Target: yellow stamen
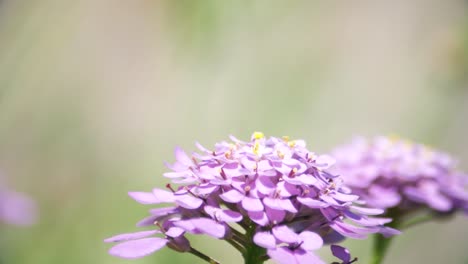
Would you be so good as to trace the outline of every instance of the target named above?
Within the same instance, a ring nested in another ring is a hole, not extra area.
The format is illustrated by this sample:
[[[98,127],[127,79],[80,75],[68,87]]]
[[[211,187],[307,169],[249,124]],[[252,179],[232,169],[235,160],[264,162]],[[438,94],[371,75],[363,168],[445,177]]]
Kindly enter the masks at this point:
[[[278,150],[277,152],[278,158],[279,156],[282,160],[284,158],[285,154]]]
[[[264,134],[261,132],[254,132],[253,134],[253,138],[257,140],[260,139],[264,138]]]
[[[259,154],[259,150],[260,144],[258,141],[255,141],[253,148],[253,150],[252,148],[254,154],[257,155]]]
[[[290,137],[288,136],[282,136],[282,139],[286,142],[288,142],[290,139]]]
[[[293,139],[293,141],[288,142],[288,146],[292,148],[296,145],[296,143]]]

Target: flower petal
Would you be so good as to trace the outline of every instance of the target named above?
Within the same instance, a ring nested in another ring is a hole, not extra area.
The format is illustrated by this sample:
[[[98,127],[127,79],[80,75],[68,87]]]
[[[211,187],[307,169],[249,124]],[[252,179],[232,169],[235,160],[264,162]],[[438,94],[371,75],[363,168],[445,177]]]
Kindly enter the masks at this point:
[[[274,236],[269,232],[258,232],[254,235],[253,239],[254,243],[264,248],[271,249],[276,247],[276,240]]]
[[[255,211],[255,212],[259,211],[263,211],[264,207],[263,204],[260,199],[248,197],[246,197],[240,202],[242,202],[242,206],[245,210],[250,211]]]
[[[109,243],[116,242],[120,242],[130,240],[140,239],[146,237],[159,233],[161,233],[160,231],[156,230],[152,230],[148,231],[145,231],[130,233],[121,234],[105,239],[104,242]]]
[[[305,250],[312,251],[310,250],[315,250],[321,248],[323,245],[323,239],[317,234],[313,232],[309,231],[304,231],[299,234],[299,236],[302,241],[301,247]]]
[[[139,203],[144,204],[156,204],[161,202],[155,197],[153,193],[145,192],[128,192],[128,195],[133,199]]]
[[[153,191],[154,196],[158,199],[160,203],[170,203],[174,202],[174,195],[172,192],[160,189],[155,188]]]
[[[195,197],[190,194],[184,194],[180,195],[175,195],[175,202],[180,206],[187,209],[196,209],[200,207],[203,203],[203,200],[199,198]]]
[[[282,226],[277,226],[272,229],[273,235],[279,240],[286,243],[296,243],[300,241],[298,234],[297,234],[288,227],[284,225],[280,225]]]
[[[228,191],[221,194],[220,197],[223,200],[230,203],[237,203],[241,201],[245,196],[245,195],[234,189],[232,189]]]
[[[124,242],[113,247],[109,250],[109,254],[119,257],[131,259],[143,257],[148,255],[162,248],[167,244],[168,240],[160,238],[152,237],[154,238],[146,238]]]

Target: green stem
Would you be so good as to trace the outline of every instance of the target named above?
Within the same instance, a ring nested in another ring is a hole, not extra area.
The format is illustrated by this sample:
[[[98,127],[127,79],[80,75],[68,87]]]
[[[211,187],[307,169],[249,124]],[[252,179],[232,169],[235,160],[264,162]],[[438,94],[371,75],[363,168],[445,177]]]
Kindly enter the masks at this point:
[[[393,239],[393,237],[387,238],[379,234],[375,234],[377,235],[374,235],[373,249],[373,253],[372,258],[370,263],[373,264],[380,264],[382,263],[388,249]]]
[[[219,264],[221,263],[214,259],[213,259],[210,257],[199,251],[192,247],[191,247],[189,251],[188,252],[202,259],[211,264]]]
[[[245,254],[243,255],[245,264],[262,264],[266,260],[264,257],[266,253],[264,248],[259,247],[256,245],[252,243],[247,248],[247,250]]]
[[[245,244],[245,252],[243,253],[244,261],[245,264],[261,264],[265,262],[268,258],[265,258],[266,254],[266,250],[265,249],[258,246],[253,242],[253,238],[255,231],[255,227],[256,226],[252,225],[250,227],[246,229],[246,238],[250,240]]]

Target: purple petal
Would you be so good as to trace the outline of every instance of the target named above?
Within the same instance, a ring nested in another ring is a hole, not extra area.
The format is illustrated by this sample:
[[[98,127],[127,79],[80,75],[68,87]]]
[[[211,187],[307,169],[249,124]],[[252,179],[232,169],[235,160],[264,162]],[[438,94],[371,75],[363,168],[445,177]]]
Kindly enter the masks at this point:
[[[237,203],[241,201],[245,196],[245,195],[234,189],[232,189],[220,195],[220,198],[227,202],[232,203]]]
[[[282,210],[278,210],[269,208],[270,207],[265,207],[265,212],[269,220],[269,222],[274,224],[279,223],[283,221],[286,215],[286,211]]]
[[[325,264],[325,262],[324,262],[312,252],[298,249],[299,250],[295,250],[295,256],[297,263],[304,264],[302,263],[313,264]]]
[[[402,232],[396,229],[389,227],[381,227],[379,231],[379,233],[383,235],[383,236],[387,238],[392,236],[401,234]]]
[[[259,192],[263,194],[268,195],[274,192],[276,188],[276,185],[272,182],[270,178],[265,176],[259,176],[256,181],[256,186]]]
[[[371,215],[378,215],[383,213],[385,211],[382,209],[372,208],[368,208],[353,206],[349,207],[354,211],[360,214]]]
[[[299,234],[299,236],[303,243],[301,245],[302,248],[309,251],[318,249],[322,247],[323,245],[323,239],[317,234],[313,232],[309,231],[303,231],[303,232]]]
[[[329,206],[328,204],[318,200],[312,198],[306,197],[297,197],[297,200],[301,203],[305,205],[310,208],[325,208]]]
[[[212,152],[204,147],[198,142],[195,142],[196,147],[201,151],[207,153],[207,154],[211,154]]]
[[[390,218],[377,218],[379,217],[372,218],[362,215],[358,215],[352,212],[346,210],[345,209],[344,214],[349,219],[354,222],[364,226],[372,226],[383,225],[392,221],[392,219]]]
[[[212,236],[216,238],[223,238],[226,234],[226,226],[215,221],[211,219],[205,218],[198,218],[196,219],[192,219],[191,221],[198,230],[205,234]]]
[[[269,232],[257,232],[254,236],[253,240],[255,244],[264,248],[271,249],[276,247],[276,240],[274,236]]]
[[[224,222],[240,222],[243,218],[242,214],[239,213],[234,211],[228,210],[221,210],[220,214],[219,219],[220,220]]]
[[[271,170],[274,168],[269,164],[271,163],[267,160],[260,160],[262,161],[258,162],[258,170],[263,172],[264,171]]]
[[[133,199],[139,203],[144,204],[156,204],[161,202],[155,197],[153,193],[145,192],[129,192],[128,195]]]
[[[192,166],[193,164],[193,162],[187,155],[180,147],[176,147],[175,150],[175,156],[177,161],[188,167]]]
[[[315,161],[317,167],[319,167],[322,169],[326,169],[330,167],[334,164],[336,163],[335,159],[328,155],[321,155],[317,157]]]
[[[263,204],[260,199],[253,198],[249,197],[245,197],[242,201],[242,206],[245,210],[250,211],[255,211],[255,212],[259,211],[263,211],[264,207]]]
[[[190,220],[181,220],[177,221],[174,221],[174,225],[183,229],[188,232],[196,234],[200,233],[198,230],[197,232],[197,228],[194,223]]]
[[[298,176],[290,178],[291,177],[283,177],[285,181],[291,184],[298,185],[313,185],[317,182],[317,178],[314,177],[314,176],[306,174],[303,174]]]
[[[151,230],[149,231],[144,231],[132,233],[129,233],[121,234],[105,239],[104,242],[109,243],[116,242],[120,242],[130,240],[139,239],[153,235],[161,232],[157,230]]]
[[[333,198],[340,201],[345,202],[353,202],[359,199],[359,196],[351,194],[346,194],[338,192],[334,192],[332,195]]]
[[[271,259],[280,264],[302,264],[297,261],[297,260],[294,254],[288,249],[284,247],[280,247],[278,248],[268,249],[267,252],[268,255]]]
[[[278,202],[282,209],[283,209],[292,213],[296,213],[298,212],[296,208],[293,204],[291,200],[289,199],[279,199],[279,201]]]
[[[331,245],[330,247],[333,255],[338,258],[344,263],[349,263],[351,259],[351,256],[349,250],[345,248],[338,245]]]
[[[165,233],[165,235],[169,236],[170,237],[178,237],[182,235],[185,231],[184,229],[177,227],[172,227],[168,229]]]
[[[291,184],[283,181],[282,181],[277,184],[277,189],[279,193],[279,196],[283,198],[288,198],[294,195],[298,195],[300,192],[297,187],[297,186]]]
[[[174,202],[174,195],[172,192],[160,189],[155,188],[153,191],[154,196],[158,199],[160,203],[170,203]]]
[[[138,227],[153,226],[159,217],[160,216],[156,216],[152,215],[147,217],[146,217],[138,222],[136,225]]]
[[[266,197],[263,200],[264,204],[271,208],[279,210],[285,210],[293,213],[297,213],[297,210],[290,199],[277,199]]]
[[[362,228],[358,227],[342,222],[335,221],[335,222],[330,223],[330,227],[344,236],[356,239],[365,239],[369,233],[374,233],[378,232],[380,228]]]
[[[251,220],[261,226],[266,226],[269,222],[269,220],[265,212],[261,211],[256,212],[252,211],[248,211],[248,215]]]
[[[205,206],[204,208],[205,212],[209,215],[214,219],[218,221],[227,222],[238,222],[242,220],[242,214],[239,213],[234,211],[222,209],[216,207],[210,206]]]
[[[286,243],[296,243],[300,241],[299,236],[293,231],[288,227],[284,225],[280,225],[282,226],[277,226],[272,229],[273,235],[279,240]]]
[[[148,255],[162,248],[167,244],[168,240],[160,238],[142,238],[144,239],[135,240],[124,242],[113,247],[109,250],[109,254],[119,257],[131,259],[143,257]]]
[[[199,198],[195,197],[190,194],[185,194],[181,195],[175,195],[175,201],[178,205],[187,209],[196,209],[200,207],[203,203],[203,200]]]
[[[208,195],[218,190],[219,188],[219,186],[210,184],[203,184],[197,186],[191,190],[194,193],[198,195]]]

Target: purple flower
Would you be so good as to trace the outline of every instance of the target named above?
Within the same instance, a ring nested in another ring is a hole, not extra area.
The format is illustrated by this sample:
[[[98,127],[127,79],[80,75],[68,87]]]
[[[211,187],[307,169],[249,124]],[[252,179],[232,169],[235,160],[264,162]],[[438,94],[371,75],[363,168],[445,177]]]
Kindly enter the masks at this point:
[[[21,226],[26,226],[34,224],[36,221],[37,215],[37,211],[36,206],[32,199],[31,199],[25,195],[12,190],[8,189],[0,182],[0,222],[4,222],[8,224],[16,225]]]
[[[164,189],[155,188],[150,192],[129,192],[132,198],[142,204],[170,204],[170,206],[150,210],[150,216],[140,221],[137,226],[156,226],[156,230],[116,236],[105,242],[121,242],[109,250],[111,255],[127,258],[138,258],[158,250],[166,245],[179,251],[193,253],[200,257],[200,252],[193,250],[184,234],[204,234],[219,239],[225,240],[241,252],[245,259],[254,259],[258,264],[269,258],[279,263],[324,263],[314,252],[325,244],[335,243],[347,237],[364,240],[368,234],[379,233],[389,236],[400,233],[397,230],[382,226],[392,219],[373,217],[384,210],[361,207],[359,197],[351,193],[349,188],[344,186],[340,177],[329,172],[329,168],[335,163],[330,156],[316,154],[307,150],[303,140],[290,140],[286,137],[280,138],[265,138],[262,133],[256,132],[247,143],[231,137],[231,142],[224,141],[216,144],[212,151],[198,144],[199,152],[189,156],[180,148],[175,149],[176,162],[172,164],[166,164],[171,171],[163,174],[173,182]]]
[[[447,154],[433,150],[423,145],[402,140],[385,137],[377,137],[372,140],[357,138],[349,144],[338,148],[332,153],[339,163],[335,168],[336,173],[342,174],[346,185],[352,188],[354,193],[358,194],[370,206],[383,209],[396,208],[401,212],[409,212],[421,208],[430,208],[433,212],[444,213],[449,213],[460,209],[468,212],[468,193],[466,189],[468,177],[457,170],[455,161]]]

